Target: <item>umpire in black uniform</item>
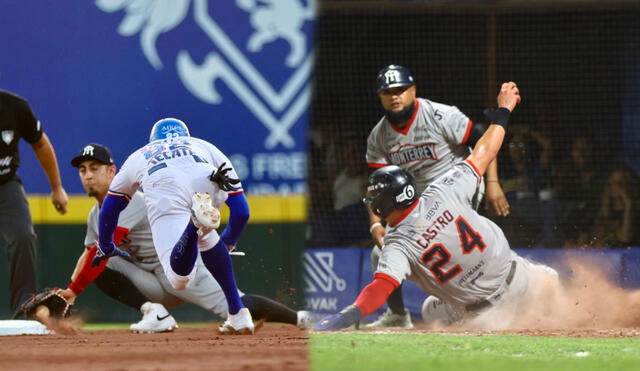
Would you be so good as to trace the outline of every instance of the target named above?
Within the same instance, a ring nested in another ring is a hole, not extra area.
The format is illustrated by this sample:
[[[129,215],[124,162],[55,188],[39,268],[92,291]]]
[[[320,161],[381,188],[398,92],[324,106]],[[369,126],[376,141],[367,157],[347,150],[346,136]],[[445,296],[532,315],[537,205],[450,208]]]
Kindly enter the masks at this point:
[[[12,313],[17,314],[20,304],[37,291],[36,240],[25,192],[16,171],[19,165],[18,144],[20,137],[29,143],[48,178],[52,192],[51,196],[54,207],[61,214],[66,213],[68,197],[62,185],[54,150],[48,137],[42,130],[41,126],[25,100],[11,93],[0,90],[0,234],[6,244],[10,268],[9,284],[11,292],[10,303]]]

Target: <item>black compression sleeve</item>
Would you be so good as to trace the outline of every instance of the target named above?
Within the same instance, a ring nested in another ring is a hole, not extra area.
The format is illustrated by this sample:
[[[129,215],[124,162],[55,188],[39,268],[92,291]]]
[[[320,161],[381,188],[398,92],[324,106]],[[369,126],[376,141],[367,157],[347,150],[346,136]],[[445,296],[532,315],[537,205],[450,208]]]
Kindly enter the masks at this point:
[[[129,279],[121,273],[106,267],[103,272],[96,278],[94,282],[97,287],[106,294],[116,300],[137,310],[148,300],[134,285]]]
[[[297,312],[278,302],[262,296],[251,294],[246,294],[240,298],[243,303],[249,310],[253,318],[256,320],[264,319],[268,322],[277,322],[297,325]]]

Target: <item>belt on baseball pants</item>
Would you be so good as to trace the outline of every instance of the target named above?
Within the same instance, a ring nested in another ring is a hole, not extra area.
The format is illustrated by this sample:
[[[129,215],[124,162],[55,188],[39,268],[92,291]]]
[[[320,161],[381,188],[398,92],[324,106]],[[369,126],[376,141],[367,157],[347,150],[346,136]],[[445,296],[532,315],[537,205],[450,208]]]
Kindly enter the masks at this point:
[[[470,312],[477,311],[488,307],[493,305],[492,301],[498,299],[503,293],[498,293],[500,294],[494,296],[491,301],[486,299],[473,304],[467,305],[465,309]],[[504,285],[505,290],[507,286],[509,286],[512,281],[515,274],[516,268],[516,260],[511,261],[511,266],[505,281]]]

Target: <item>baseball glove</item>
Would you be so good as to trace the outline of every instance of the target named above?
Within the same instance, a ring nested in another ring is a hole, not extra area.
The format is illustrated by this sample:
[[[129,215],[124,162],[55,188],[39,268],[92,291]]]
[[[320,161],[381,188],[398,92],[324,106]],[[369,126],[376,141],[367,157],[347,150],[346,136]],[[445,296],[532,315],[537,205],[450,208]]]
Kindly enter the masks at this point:
[[[66,299],[58,293],[63,290],[56,288],[46,288],[44,291],[34,295],[20,306],[20,310],[27,319],[36,319],[36,313],[41,306],[47,307],[50,318],[67,318],[70,314],[72,305],[68,303]]]

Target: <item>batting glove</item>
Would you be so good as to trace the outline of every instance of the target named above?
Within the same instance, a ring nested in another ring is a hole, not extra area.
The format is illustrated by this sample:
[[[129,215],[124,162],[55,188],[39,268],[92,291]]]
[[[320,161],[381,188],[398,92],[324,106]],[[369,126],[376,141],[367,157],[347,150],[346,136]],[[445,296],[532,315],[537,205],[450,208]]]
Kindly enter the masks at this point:
[[[352,305],[347,307],[340,312],[326,317],[319,321],[314,327],[314,331],[337,331],[342,329],[347,328],[356,323],[363,317],[360,311],[355,305]]]
[[[95,267],[99,266],[103,260],[107,259],[113,256],[120,256],[125,258],[129,258],[130,254],[122,250],[117,248],[113,242],[105,245],[101,245],[100,243],[96,242],[97,248],[96,253],[91,263],[92,266]]]
[[[223,191],[228,192],[238,190],[234,186],[240,182],[241,180],[229,177],[226,173],[231,170],[231,167],[225,168],[223,167],[227,164],[223,162],[218,168],[217,170],[213,171],[209,178],[213,182],[217,183],[218,185]]]

